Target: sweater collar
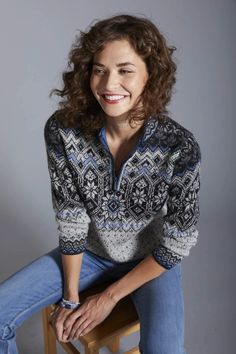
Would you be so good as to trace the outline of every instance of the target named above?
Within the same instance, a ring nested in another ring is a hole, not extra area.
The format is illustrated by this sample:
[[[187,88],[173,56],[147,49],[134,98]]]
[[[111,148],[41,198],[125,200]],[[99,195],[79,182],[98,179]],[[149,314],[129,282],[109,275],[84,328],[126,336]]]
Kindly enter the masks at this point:
[[[149,140],[156,130],[157,126],[158,126],[158,122],[156,118],[152,116],[150,116],[144,123],[142,136],[141,134],[140,138],[140,142],[147,142],[147,140]],[[100,130],[98,136],[99,134],[99,138],[102,139],[105,144],[107,144],[106,142],[105,127],[103,126]]]

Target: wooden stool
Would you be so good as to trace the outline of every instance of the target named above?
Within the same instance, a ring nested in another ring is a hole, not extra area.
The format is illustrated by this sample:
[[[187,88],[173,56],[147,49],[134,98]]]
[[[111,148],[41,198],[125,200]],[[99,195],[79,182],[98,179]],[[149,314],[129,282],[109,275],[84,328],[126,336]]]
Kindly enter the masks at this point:
[[[120,338],[123,336],[127,336],[140,330],[140,325],[137,313],[133,303],[129,295],[119,301],[107,318],[88,333],[78,339],[84,346],[85,354],[99,354],[99,349],[106,345],[113,354],[119,351]],[[56,336],[52,327],[48,320],[51,312],[55,307],[55,305],[51,305],[41,311],[43,312],[43,328],[45,348],[45,354],[57,354],[56,345]],[[92,288],[80,293],[80,301],[83,302],[86,297],[100,292],[111,283],[106,283]],[[81,354],[79,350],[71,343],[58,342],[68,354]],[[123,354],[140,354],[138,347],[137,345],[136,347]]]

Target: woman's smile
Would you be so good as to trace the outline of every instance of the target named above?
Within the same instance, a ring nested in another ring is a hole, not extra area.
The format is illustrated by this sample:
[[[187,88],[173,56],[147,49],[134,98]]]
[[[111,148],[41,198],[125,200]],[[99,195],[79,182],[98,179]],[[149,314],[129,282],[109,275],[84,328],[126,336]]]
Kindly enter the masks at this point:
[[[113,95],[103,94],[105,95],[101,95],[101,96],[106,103],[111,104],[117,104],[123,101],[129,96],[123,95],[119,95],[115,94]]]

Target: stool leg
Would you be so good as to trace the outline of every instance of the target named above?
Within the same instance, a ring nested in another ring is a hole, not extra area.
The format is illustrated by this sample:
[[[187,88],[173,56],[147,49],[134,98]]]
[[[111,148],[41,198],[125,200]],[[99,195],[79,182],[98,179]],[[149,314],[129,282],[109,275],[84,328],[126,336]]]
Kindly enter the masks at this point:
[[[107,346],[112,353],[115,353],[119,351],[120,349],[120,338],[118,335],[117,337],[113,338],[111,342],[108,344],[107,345]]]
[[[42,310],[43,324],[44,343],[45,349],[45,354],[57,354],[56,343],[56,338],[52,328],[49,323],[49,319],[50,313],[52,310],[50,306],[48,306],[48,307]]]
[[[95,348],[90,348],[86,347],[84,351],[84,354],[99,354],[99,349]]]

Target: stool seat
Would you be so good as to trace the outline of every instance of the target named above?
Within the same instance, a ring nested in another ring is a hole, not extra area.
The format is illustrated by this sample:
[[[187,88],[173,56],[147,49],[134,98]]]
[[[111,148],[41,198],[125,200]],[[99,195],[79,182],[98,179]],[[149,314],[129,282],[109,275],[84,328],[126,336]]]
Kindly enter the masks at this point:
[[[78,338],[78,340],[84,346],[85,354],[99,354],[99,349],[104,346],[107,346],[112,353],[118,352],[119,350],[120,338],[131,334],[140,330],[140,322],[134,305],[129,295],[119,301],[105,320],[94,328],[88,333]],[[49,317],[51,312],[56,305],[51,305],[43,310],[43,324],[45,348],[45,354],[56,354],[56,337],[52,327],[49,322]],[[111,283],[103,283],[93,287],[85,291],[80,293],[80,301],[83,302],[87,297],[103,291]],[[58,342],[64,349],[67,354],[78,354],[80,353],[76,347],[71,343]],[[123,354],[136,354],[140,353],[138,347],[136,347]]]

